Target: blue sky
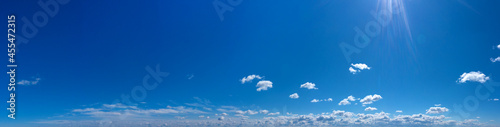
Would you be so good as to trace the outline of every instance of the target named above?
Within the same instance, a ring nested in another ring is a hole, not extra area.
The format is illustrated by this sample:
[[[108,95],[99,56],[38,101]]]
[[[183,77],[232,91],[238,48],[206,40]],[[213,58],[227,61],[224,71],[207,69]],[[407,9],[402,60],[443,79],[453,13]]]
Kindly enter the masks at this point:
[[[294,0],[284,1],[223,1],[151,1],[147,2],[129,1],[63,1],[47,0],[57,4],[58,10],[50,15],[33,0],[3,1],[3,15],[15,14],[19,38],[27,38],[17,42],[17,53],[16,120],[7,117],[8,111],[4,110],[5,117],[0,117],[0,124],[10,126],[99,126],[110,121],[119,126],[144,126],[148,124],[169,125],[226,125],[233,126],[237,123],[261,126],[262,121],[278,126],[301,125],[356,125],[373,126],[386,124],[408,126],[468,126],[499,126],[500,105],[498,88],[500,61],[494,61],[500,54],[500,1],[451,0],[447,1],[418,0],[331,0],[309,1]],[[46,24],[35,26],[38,31],[30,36],[22,32],[29,32],[22,26],[27,24],[22,17],[33,23],[33,15],[47,14]],[[389,12],[390,18],[384,26],[375,16],[383,16],[384,12]],[[9,90],[0,90],[2,100],[8,100]],[[214,4],[228,10],[224,12],[218,12]],[[122,96],[129,97],[130,103],[123,101]],[[254,78],[242,83],[242,78]],[[345,49],[355,52],[346,55]],[[8,82],[6,75],[1,81]],[[384,120],[388,123],[376,123]],[[322,101],[310,102],[314,99]]]

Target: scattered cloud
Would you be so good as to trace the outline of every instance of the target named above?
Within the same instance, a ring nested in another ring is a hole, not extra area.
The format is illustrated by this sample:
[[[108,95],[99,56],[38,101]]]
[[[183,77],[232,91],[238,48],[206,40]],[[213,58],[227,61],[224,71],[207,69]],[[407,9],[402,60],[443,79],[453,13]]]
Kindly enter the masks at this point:
[[[490,58],[491,62],[494,62],[492,63],[500,61],[500,56],[494,59],[492,58]]]
[[[334,100],[331,98],[327,98],[329,99],[314,99],[310,101],[313,103],[322,102],[323,101],[328,102],[326,101],[330,102]]]
[[[404,111],[400,110],[396,110],[397,113],[402,113]]]
[[[267,110],[260,110],[259,112],[262,114],[266,114],[270,112]]]
[[[500,49],[500,44],[496,46],[498,47],[496,48]]]
[[[493,98],[495,99],[488,99],[488,101],[499,101],[499,99],[497,98]]]
[[[364,111],[374,111],[378,109],[373,107],[368,107],[364,109],[366,110]]]
[[[372,95],[368,95],[359,101],[362,102],[363,105],[368,104],[372,104],[372,103],[381,99],[383,98],[379,95],[376,94]]]
[[[349,67],[349,71],[353,74],[357,74],[356,73],[361,71],[362,70],[366,70],[364,69],[369,70],[372,68],[370,66],[369,68],[366,64],[362,63],[352,64],[351,62],[351,67]]]
[[[245,111],[248,113],[246,114],[253,115],[260,113],[257,111],[249,110]]]
[[[275,115],[279,115],[280,113],[281,112],[277,112],[273,113],[268,113],[267,115],[271,116]]]
[[[442,105],[440,104],[435,104],[434,106],[438,107]]]
[[[17,82],[18,85],[37,85],[41,79],[42,78],[34,78],[34,80],[22,80]]]
[[[243,84],[247,82],[251,82],[253,79],[258,78],[256,79],[260,79],[264,78],[258,75],[252,74],[254,75],[249,75],[246,77],[244,77],[240,80],[242,84]]]
[[[426,109],[426,114],[437,114],[447,112],[450,110],[445,107],[430,107],[427,111]]]
[[[296,93],[292,93],[294,94],[289,95],[290,98],[295,99],[299,98],[299,95]]]
[[[314,83],[307,82],[303,84],[299,87],[301,88],[314,89],[319,89],[317,88],[316,88]]]
[[[463,73],[458,80],[459,83],[466,83],[468,81],[473,81],[477,82],[484,83],[488,80],[489,80],[489,77],[488,77],[484,74],[479,71],[476,72],[472,71],[468,73]]]
[[[187,79],[190,80],[193,78],[194,78],[194,74],[189,74],[188,76],[187,74]]]
[[[268,88],[272,88],[273,87],[272,84],[274,84],[270,81],[266,80],[261,80],[263,81],[259,81],[256,86],[257,88],[258,86],[257,91],[265,90],[263,91],[268,90]]]
[[[319,100],[315,99],[311,100],[312,104],[313,103],[319,102]]]
[[[266,110],[258,110],[262,114],[266,114],[265,116],[252,119],[242,114],[255,114],[256,110],[238,110],[239,114],[236,114],[235,117],[229,116],[225,113],[221,114],[214,119],[210,119],[211,116],[204,114],[198,114],[194,113],[182,114],[180,109],[190,109],[188,108],[179,106],[177,107],[170,107],[166,108],[178,111],[173,114],[175,119],[157,119],[150,116],[159,116],[151,112],[145,112],[152,109],[132,109],[128,107],[129,113],[123,113],[116,111],[118,109],[113,109],[118,115],[131,114],[142,118],[138,119],[114,119],[113,121],[93,120],[50,120],[33,122],[39,124],[63,126],[99,126],[104,122],[108,122],[114,126],[201,126],[482,126],[487,124],[481,123],[476,119],[468,119],[460,121],[451,119],[443,115],[436,116],[423,114],[403,115],[393,115],[383,112],[364,114],[366,113],[355,113],[346,111],[338,110],[316,114],[311,113],[303,115],[288,113],[280,116],[280,112],[276,112],[270,113]],[[75,109],[71,112],[77,115],[92,112],[111,112],[103,108],[85,108],[83,109]],[[230,109],[238,109],[237,107],[231,106],[221,106],[221,108]],[[374,111],[378,109],[373,107],[367,107],[364,111]],[[446,110],[441,109],[435,110],[431,107],[428,111],[445,112]],[[112,106],[108,105],[108,107],[116,108],[121,106]],[[402,110],[397,110],[396,113],[402,113]],[[101,113],[100,117],[106,113]],[[142,116],[148,116],[152,119]]]
[[[356,100],[354,96],[353,98],[352,94],[351,96],[349,96],[346,98],[342,100],[337,104],[340,105],[347,105],[351,104],[350,101],[355,101]]]

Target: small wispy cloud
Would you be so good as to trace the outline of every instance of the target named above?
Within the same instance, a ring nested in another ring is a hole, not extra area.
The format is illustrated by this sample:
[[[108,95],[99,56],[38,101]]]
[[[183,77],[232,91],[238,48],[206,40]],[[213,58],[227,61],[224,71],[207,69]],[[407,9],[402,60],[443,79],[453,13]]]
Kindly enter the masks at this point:
[[[426,109],[426,114],[437,114],[447,112],[450,110],[445,107],[430,107],[427,111]]]
[[[187,74],[187,79],[190,80],[193,78],[194,78],[194,74],[189,74],[188,76]]]
[[[495,63],[496,62],[500,61],[500,56],[494,59],[492,58],[490,58],[491,62]]]
[[[397,113],[402,113],[404,111],[400,110],[396,110]]]
[[[331,98],[327,98],[329,99],[315,99],[311,100],[312,103],[323,102],[323,101],[328,102],[326,101],[330,102],[334,100]]]
[[[368,107],[364,109],[366,110],[364,111],[374,111],[378,109],[373,107]]]
[[[264,78],[258,75],[252,74],[253,75],[249,75],[246,77],[242,77],[244,78],[240,79],[241,83],[243,84],[247,82],[250,82],[255,79],[260,79]]]
[[[19,85],[37,85],[41,79],[42,78],[34,78],[34,80],[22,80],[17,83]]]
[[[314,89],[319,89],[317,88],[316,88],[314,83],[307,82],[303,84],[299,87],[301,88]]]

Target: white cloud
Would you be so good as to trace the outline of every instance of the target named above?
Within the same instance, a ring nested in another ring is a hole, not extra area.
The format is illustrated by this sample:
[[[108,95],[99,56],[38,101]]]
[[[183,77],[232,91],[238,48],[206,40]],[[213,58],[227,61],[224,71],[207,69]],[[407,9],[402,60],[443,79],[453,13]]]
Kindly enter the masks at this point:
[[[275,115],[279,115],[280,113],[281,112],[277,112],[273,113],[269,113],[267,114],[271,116]]]
[[[500,44],[496,46],[498,47],[496,48],[500,49]]]
[[[270,112],[267,110],[260,110],[259,112],[262,114],[266,114]]]
[[[496,62],[500,61],[500,56],[496,58],[495,59],[491,58],[490,59],[493,63]]]
[[[499,101],[499,99],[497,98],[493,98],[495,99],[488,99],[488,101]]]
[[[332,98],[328,98],[327,101],[333,101],[333,99]]]
[[[402,113],[404,111],[400,110],[396,110],[397,113]]]
[[[256,75],[252,74],[254,75],[249,75],[246,77],[244,77],[240,80],[242,84],[243,84],[247,82],[251,82],[253,79],[257,78],[258,79],[262,79],[262,77],[258,75]]]
[[[18,82],[17,83],[17,84],[22,85],[37,85],[41,79],[42,78],[36,78],[33,80],[22,80]]]
[[[438,107],[442,105],[440,104],[435,104],[434,106]]]
[[[337,104],[339,105],[347,105],[351,104],[350,101],[355,101],[355,96],[354,98],[351,94],[351,96],[349,96],[346,98],[342,100]]]
[[[349,67],[349,71],[353,74],[357,74],[356,73],[361,71],[362,70],[366,70],[364,69],[369,70],[372,68],[370,66],[369,68],[366,64],[362,63],[352,64],[351,62],[351,66],[353,67]]]
[[[313,103],[319,102],[319,100],[315,99],[311,100],[312,104]]]
[[[368,95],[364,98],[359,101],[362,102],[363,105],[367,104],[372,104],[372,103],[381,99],[383,98],[379,95],[375,94],[373,95]]]
[[[323,102],[323,101],[328,102],[330,102],[334,100],[332,98],[328,98],[326,99],[315,99],[311,100],[312,103]]]
[[[447,112],[450,110],[445,107],[430,107],[427,111],[426,109],[426,114],[437,114]]]
[[[314,83],[307,82],[303,84],[299,87],[301,88],[314,89],[319,89],[317,88],[316,88]]]
[[[479,71],[476,72],[472,71],[468,73],[463,73],[458,80],[459,83],[466,83],[468,81],[473,81],[477,82],[484,83],[488,80],[489,80],[489,77],[488,77],[484,74]]]
[[[234,112],[237,114],[246,114],[247,112],[246,111],[238,110]]]
[[[263,81],[259,81],[256,86],[257,88],[258,86],[257,91],[265,90],[263,91],[268,90],[268,88],[272,88],[273,87],[272,84],[274,84],[270,81],[266,80],[261,80]]]
[[[186,114],[183,116],[177,116],[182,114],[176,114],[177,120],[173,119],[158,119],[154,118],[150,119],[144,117],[137,119],[113,119],[112,124],[114,126],[357,126],[402,126],[436,126],[440,127],[449,126],[486,126],[489,124],[481,123],[476,119],[454,120],[444,115],[435,116],[433,115],[420,114],[406,115],[392,115],[389,113],[382,112],[374,113],[356,113],[338,110],[333,110],[335,111],[316,114],[311,113],[302,115],[298,114],[285,113],[288,115],[280,115],[280,112],[270,113],[264,117],[261,117],[250,120],[248,116],[240,115],[234,115],[240,117],[232,117],[220,116],[216,119],[211,119],[206,115],[197,115],[199,119],[195,117],[186,117],[190,114]],[[100,120],[72,120],[58,121],[50,120],[33,122],[40,124],[46,124],[42,126],[93,126],[100,125],[104,122],[112,122],[110,121],[105,121],[98,119]],[[93,111],[96,109],[81,109],[88,111]],[[158,115],[151,115],[147,117],[153,117]],[[368,109],[372,111],[374,109]]]
[[[259,112],[251,110],[247,110],[246,112],[250,115],[254,115],[259,113]]]
[[[364,111],[374,111],[378,109],[373,107],[368,107],[364,109],[366,110]]]
[[[292,93],[294,94],[289,95],[290,98],[295,99],[299,98],[299,95],[296,93]]]
[[[359,71],[354,69],[355,68],[349,67],[349,71],[353,74],[355,74],[355,73]]]

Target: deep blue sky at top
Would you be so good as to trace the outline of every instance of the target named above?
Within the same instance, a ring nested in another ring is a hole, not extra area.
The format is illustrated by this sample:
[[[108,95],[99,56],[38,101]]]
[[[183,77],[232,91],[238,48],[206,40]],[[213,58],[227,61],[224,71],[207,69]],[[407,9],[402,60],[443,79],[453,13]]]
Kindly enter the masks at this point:
[[[362,112],[364,108],[360,106],[338,106],[337,102],[350,95],[360,98],[370,94],[380,94],[385,98],[373,105],[380,111],[392,112],[403,109],[407,114],[422,113],[436,103],[451,108],[454,103],[462,103],[463,98],[474,93],[475,84],[457,84],[456,81],[463,72],[480,71],[497,81],[500,75],[498,63],[491,63],[488,58],[500,56],[500,50],[494,50],[493,46],[500,44],[500,1],[481,2],[469,0],[470,8],[455,0],[443,1],[405,1],[406,11],[413,41],[389,35],[404,35],[408,33],[394,33],[395,26],[389,26],[360,53],[352,56],[352,63],[367,63],[373,69],[353,75],[348,72],[349,65],[339,47],[340,41],[352,44],[355,33],[353,27],[362,27],[374,19],[369,12],[377,9],[377,2],[366,0],[313,1],[293,0],[283,1],[245,0],[232,11],[224,13],[224,20],[220,21],[211,1],[155,1],[141,2],[124,0],[118,1],[83,1],[73,0],[69,3],[61,6],[58,14],[49,20],[27,44],[21,44],[17,55],[18,69],[18,80],[41,77],[41,84],[16,88],[19,121],[32,121],[66,113],[83,105],[99,103],[111,103],[122,94],[128,94],[134,86],[141,85],[143,76],[147,74],[144,67],[159,64],[162,70],[170,73],[165,82],[147,94],[145,107],[154,108],[192,102],[194,97],[207,98],[217,105],[256,106],[281,112],[284,106],[290,112],[303,114],[327,112],[334,109]],[[29,18],[40,9],[34,0],[2,1],[2,15],[15,14],[20,27],[24,24],[20,19],[25,16]],[[273,88],[267,91],[255,92],[255,81],[250,84],[241,84],[238,79],[251,74],[258,74],[273,82]],[[499,103],[484,102],[473,115],[498,121]],[[314,82],[319,89],[314,91],[298,88],[304,82]],[[309,103],[313,99],[333,98],[333,103]],[[287,95],[298,92],[301,99],[291,100]],[[0,90],[2,100],[7,100],[7,90]],[[493,93],[492,97],[500,98],[500,93]],[[8,82],[5,74],[0,82]],[[0,121],[7,121],[7,117],[1,117]],[[187,79],[192,73],[193,79]]]

